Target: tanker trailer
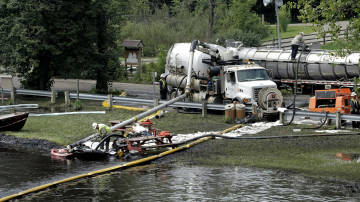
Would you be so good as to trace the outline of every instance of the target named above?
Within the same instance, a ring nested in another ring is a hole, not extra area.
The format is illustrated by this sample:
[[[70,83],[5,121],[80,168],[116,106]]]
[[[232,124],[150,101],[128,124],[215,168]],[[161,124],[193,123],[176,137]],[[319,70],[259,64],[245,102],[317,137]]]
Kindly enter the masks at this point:
[[[254,63],[244,63],[235,57],[233,51],[217,45],[204,43],[199,43],[195,50],[192,63],[193,67],[191,75],[191,92],[187,101],[194,102],[200,102],[205,101],[208,103],[227,103],[235,100],[241,103],[249,105],[255,105],[265,113],[277,113],[277,108],[281,106],[283,98],[275,83],[271,81],[266,71],[266,69]],[[165,73],[160,76],[165,79],[170,98],[176,97],[184,92],[185,84],[187,81],[187,75],[189,63],[189,55],[190,43],[175,43],[168,52],[165,69]]]
[[[352,53],[342,57],[336,55],[336,53],[326,50],[321,50],[303,51],[302,55],[299,52],[295,61],[291,61],[291,50],[273,49],[263,49],[239,47],[235,49],[229,47],[229,49],[233,49],[237,54],[240,59],[249,59],[266,68],[272,80],[280,84],[286,84],[293,87],[295,84],[295,76],[298,58],[299,59],[298,74],[298,80],[297,82],[301,88],[299,89],[309,92],[318,89],[348,87],[353,87],[354,83],[353,82],[354,78],[360,76],[359,65],[360,53]]]

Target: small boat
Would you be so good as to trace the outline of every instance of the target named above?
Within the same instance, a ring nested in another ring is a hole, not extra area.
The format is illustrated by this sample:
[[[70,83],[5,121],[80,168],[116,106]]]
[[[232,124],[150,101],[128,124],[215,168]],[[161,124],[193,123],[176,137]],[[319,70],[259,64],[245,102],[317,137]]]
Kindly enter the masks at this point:
[[[28,112],[16,112],[10,114],[0,115],[0,131],[17,131],[22,129],[23,127],[24,126],[29,114]]]

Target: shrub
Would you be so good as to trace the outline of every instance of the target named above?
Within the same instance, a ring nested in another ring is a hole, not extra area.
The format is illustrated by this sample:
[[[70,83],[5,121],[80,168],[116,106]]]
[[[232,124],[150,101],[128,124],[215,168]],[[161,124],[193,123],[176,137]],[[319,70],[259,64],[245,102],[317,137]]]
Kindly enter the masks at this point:
[[[286,32],[287,31],[287,27],[290,22],[291,22],[290,11],[286,6],[282,6],[281,8],[280,6],[279,12],[279,16],[280,28],[282,32]]]
[[[251,31],[245,31],[237,29],[235,30],[231,30],[227,32],[221,33],[217,35],[221,43],[222,41],[223,45],[226,39],[234,39],[234,40],[243,42],[244,46],[252,47],[253,46],[259,46],[261,43],[261,35],[253,32]]]

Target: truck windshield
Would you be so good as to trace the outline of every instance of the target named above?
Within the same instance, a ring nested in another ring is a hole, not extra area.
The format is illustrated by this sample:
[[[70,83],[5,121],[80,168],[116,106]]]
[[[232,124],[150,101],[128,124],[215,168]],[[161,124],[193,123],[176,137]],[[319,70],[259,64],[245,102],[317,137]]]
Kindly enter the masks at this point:
[[[246,70],[241,70],[237,71],[237,76],[238,82],[250,81],[259,80],[269,80],[269,77],[265,69],[250,69]]]

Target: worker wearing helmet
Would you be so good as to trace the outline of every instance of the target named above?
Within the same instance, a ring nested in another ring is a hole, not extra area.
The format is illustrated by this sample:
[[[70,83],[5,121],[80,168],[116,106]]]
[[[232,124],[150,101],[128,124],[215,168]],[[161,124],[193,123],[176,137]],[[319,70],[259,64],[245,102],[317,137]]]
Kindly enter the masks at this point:
[[[107,135],[107,134],[111,132],[110,127],[104,124],[98,123],[94,123],[96,122],[92,123],[92,128],[97,131],[98,134],[103,137]]]
[[[293,40],[291,42],[292,51],[291,54],[291,60],[295,60],[298,50],[300,44],[304,43],[304,42],[303,38],[304,34],[305,33],[301,32],[299,34],[295,36]]]
[[[351,114],[359,114],[360,105],[359,102],[358,95],[354,92],[351,93],[352,99],[350,100],[351,108]],[[360,124],[360,122],[356,121],[352,121],[352,124],[353,128],[359,128]]]
[[[168,90],[167,89],[167,85],[164,77],[161,77],[159,81],[160,95],[160,99],[165,100],[167,99],[167,94]]]

